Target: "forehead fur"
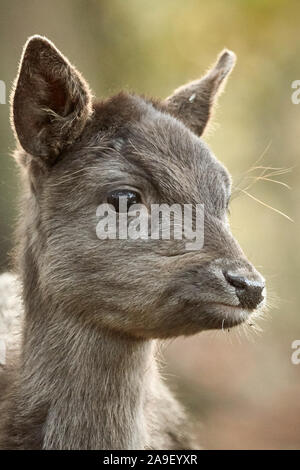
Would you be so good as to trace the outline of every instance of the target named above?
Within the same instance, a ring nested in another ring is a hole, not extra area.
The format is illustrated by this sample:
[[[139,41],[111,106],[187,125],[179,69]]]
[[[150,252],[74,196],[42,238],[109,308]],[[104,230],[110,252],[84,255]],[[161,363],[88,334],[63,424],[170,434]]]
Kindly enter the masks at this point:
[[[108,146],[115,148],[122,157],[122,164],[127,161],[129,165],[136,165],[151,179],[151,183],[156,186],[164,202],[196,203],[204,202],[214,210],[217,204],[223,206],[230,183],[230,178],[227,171],[214,156],[202,139],[189,130],[182,122],[169,114],[164,106],[154,101],[147,100],[139,96],[122,93],[102,102],[95,102],[94,107],[94,115],[85,135],[89,140],[88,146],[100,149],[98,155],[101,159],[101,146],[96,143],[103,142],[103,137]]]

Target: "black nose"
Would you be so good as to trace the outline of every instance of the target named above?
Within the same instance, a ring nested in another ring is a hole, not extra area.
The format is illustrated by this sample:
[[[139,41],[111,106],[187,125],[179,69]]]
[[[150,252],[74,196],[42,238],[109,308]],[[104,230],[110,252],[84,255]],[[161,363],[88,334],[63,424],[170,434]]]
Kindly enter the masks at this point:
[[[260,304],[264,297],[262,294],[262,292],[265,286],[264,282],[261,280],[250,280],[243,276],[235,274],[229,271],[224,271],[223,273],[225,278],[229,284],[235,287],[237,295],[243,308],[254,309]]]

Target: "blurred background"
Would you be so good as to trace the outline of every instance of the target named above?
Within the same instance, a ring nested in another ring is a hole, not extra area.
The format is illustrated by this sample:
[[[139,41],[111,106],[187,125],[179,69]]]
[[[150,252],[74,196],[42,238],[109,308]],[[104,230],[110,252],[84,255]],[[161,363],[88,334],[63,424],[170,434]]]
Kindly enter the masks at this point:
[[[291,104],[292,82],[300,78],[300,39],[299,32],[300,2],[296,0],[212,0],[205,2],[194,0],[97,0],[26,0],[0,0],[0,77],[7,85],[7,102],[23,45],[28,36],[37,33],[48,36],[78,68],[87,79],[97,97],[105,97],[123,88],[152,96],[165,97],[176,87],[201,75],[225,46],[234,50],[238,57],[237,65],[220,100],[212,125],[204,137],[220,160],[226,165],[233,176],[236,190],[230,207],[232,229],[250,259],[266,277],[269,290],[269,314],[260,322],[261,334],[253,329],[206,333],[187,339],[178,339],[167,345],[164,373],[175,392],[185,405],[194,421],[199,441],[205,449],[300,449],[300,367],[291,363],[292,342],[300,337],[300,300],[299,277],[300,255],[299,237],[300,233],[299,214],[300,204],[299,171],[300,105]],[[9,105],[0,104],[0,271],[8,269],[19,184],[11,153],[15,145],[9,123]],[[291,222],[268,205],[292,218]]]

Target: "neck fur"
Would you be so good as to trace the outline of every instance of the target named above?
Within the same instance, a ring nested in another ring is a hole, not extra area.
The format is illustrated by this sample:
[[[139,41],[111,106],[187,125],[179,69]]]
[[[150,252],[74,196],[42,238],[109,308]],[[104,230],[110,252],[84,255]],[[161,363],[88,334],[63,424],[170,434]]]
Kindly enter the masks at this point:
[[[28,397],[27,414],[34,416],[44,413],[42,447],[49,449],[141,449],[147,446],[148,437],[144,412],[148,382],[155,363],[153,359],[153,344],[149,341],[141,341],[119,335],[100,329],[73,316],[67,315],[62,312],[49,310],[38,313],[39,321],[35,321],[35,315],[25,315],[25,328],[23,358],[24,362],[21,369],[22,384],[21,388],[23,396]]]

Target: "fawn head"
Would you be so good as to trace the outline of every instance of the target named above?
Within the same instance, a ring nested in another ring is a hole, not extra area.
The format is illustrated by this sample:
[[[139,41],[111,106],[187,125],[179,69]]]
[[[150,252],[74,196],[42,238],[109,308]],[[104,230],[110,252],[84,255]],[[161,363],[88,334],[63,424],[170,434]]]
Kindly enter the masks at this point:
[[[42,289],[44,297],[53,299],[71,315],[77,315],[96,325],[143,338],[168,337],[193,334],[203,330],[234,326],[246,320],[264,304],[264,280],[247,259],[230,231],[227,214],[231,188],[231,179],[226,169],[215,157],[200,137],[205,129],[216,97],[235,61],[234,53],[224,50],[213,68],[202,78],[179,88],[168,98],[162,101],[151,100],[128,93],[121,93],[103,101],[94,99],[84,79],[51,42],[41,36],[32,36],[25,46],[12,98],[12,123],[18,143],[16,157],[25,176],[26,200],[22,235],[27,258],[37,278],[33,283]],[[130,204],[142,204],[148,208],[153,204],[204,205],[204,243],[199,250],[187,250],[184,238],[156,239],[100,239],[96,232],[98,206],[106,203],[117,213],[121,196],[126,199],[126,210],[130,211]]]

